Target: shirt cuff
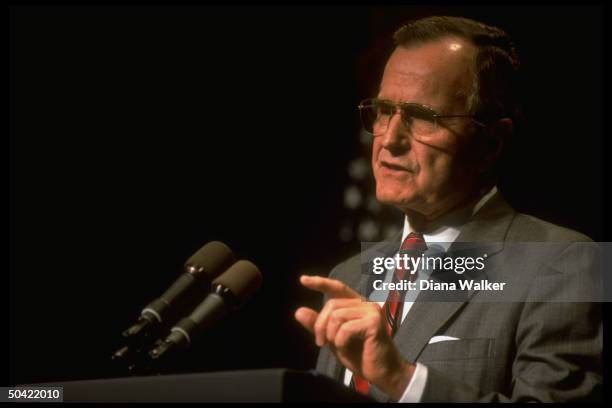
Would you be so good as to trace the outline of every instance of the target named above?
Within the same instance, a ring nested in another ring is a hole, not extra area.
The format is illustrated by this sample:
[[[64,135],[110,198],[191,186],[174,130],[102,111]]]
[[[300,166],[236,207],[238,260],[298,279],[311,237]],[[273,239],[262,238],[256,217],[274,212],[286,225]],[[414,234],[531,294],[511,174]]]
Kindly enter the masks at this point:
[[[417,362],[416,364],[416,368],[411,379],[402,396],[398,402],[403,403],[415,403],[420,402],[424,391],[428,375],[428,370],[426,366],[422,364]]]

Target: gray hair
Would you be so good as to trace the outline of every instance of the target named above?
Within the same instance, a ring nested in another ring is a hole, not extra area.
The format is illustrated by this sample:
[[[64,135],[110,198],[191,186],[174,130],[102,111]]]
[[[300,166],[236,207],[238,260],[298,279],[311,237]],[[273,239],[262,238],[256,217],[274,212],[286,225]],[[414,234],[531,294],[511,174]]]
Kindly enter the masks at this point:
[[[482,121],[487,122],[506,117],[516,120],[519,113],[516,82],[520,62],[514,45],[506,33],[502,30],[467,18],[444,16],[434,16],[408,22],[394,33],[393,38],[396,46],[408,46],[432,41],[449,36],[455,36],[468,40],[478,48],[474,68],[475,76],[471,91],[466,96],[466,102],[469,113],[474,115]]]

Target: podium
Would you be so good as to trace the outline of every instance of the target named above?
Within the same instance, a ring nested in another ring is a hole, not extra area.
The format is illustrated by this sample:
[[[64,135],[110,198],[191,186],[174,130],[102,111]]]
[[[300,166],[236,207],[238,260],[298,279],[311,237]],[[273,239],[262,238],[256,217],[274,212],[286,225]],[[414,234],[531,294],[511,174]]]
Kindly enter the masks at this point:
[[[63,386],[64,401],[69,402],[371,402],[375,400],[355,392],[330,378],[315,371],[301,371],[286,369],[262,369],[258,370],[231,371],[204,373],[103,379],[46,383],[36,386]]]

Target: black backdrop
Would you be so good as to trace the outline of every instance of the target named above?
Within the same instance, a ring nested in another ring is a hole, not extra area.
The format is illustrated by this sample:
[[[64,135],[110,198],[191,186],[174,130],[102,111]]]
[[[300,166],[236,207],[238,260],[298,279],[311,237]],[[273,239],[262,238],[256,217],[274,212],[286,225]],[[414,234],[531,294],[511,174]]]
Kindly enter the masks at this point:
[[[181,372],[282,366],[312,368],[317,352],[311,337],[293,322],[293,311],[302,304],[317,305],[320,299],[297,287],[298,273],[316,264],[324,272],[359,246],[343,247],[336,241],[347,163],[356,154],[359,125],[355,107],[381,70],[372,57],[382,52],[376,47],[402,20],[433,14],[465,15],[506,29],[519,46],[524,64],[526,123],[514,145],[499,187],[518,209],[573,228],[603,241],[602,7],[262,7],[178,7],[158,6],[106,7],[12,7],[10,11],[11,105],[10,169],[11,208],[10,309],[10,383],[103,377],[117,374],[107,362],[123,328],[176,277],[185,259],[204,243],[217,238],[229,244],[241,257],[253,260],[264,273],[264,287],[250,304],[205,338],[180,367]]]

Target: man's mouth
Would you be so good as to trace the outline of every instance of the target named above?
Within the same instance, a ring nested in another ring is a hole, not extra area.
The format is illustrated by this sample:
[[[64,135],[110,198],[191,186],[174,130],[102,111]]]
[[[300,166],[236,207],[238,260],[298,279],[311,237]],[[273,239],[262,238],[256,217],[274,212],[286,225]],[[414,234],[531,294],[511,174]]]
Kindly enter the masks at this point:
[[[401,172],[411,172],[410,168],[398,164],[385,161],[381,161],[381,167],[382,167],[389,170]]]

